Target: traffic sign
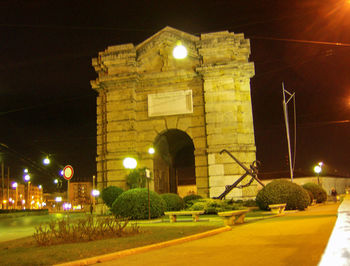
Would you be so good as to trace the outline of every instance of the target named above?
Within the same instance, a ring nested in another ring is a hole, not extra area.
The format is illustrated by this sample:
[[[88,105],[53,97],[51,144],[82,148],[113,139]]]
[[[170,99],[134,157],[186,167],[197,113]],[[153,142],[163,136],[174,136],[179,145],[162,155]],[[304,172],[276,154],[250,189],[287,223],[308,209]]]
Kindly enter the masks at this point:
[[[64,167],[63,172],[63,176],[66,180],[70,180],[73,176],[74,172],[73,167],[70,165],[68,165]]]

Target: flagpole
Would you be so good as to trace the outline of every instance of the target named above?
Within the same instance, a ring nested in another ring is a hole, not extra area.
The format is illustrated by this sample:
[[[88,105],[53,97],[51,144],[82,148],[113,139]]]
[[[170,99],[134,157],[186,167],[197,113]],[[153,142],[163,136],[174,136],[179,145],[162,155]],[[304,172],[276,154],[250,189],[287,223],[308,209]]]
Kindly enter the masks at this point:
[[[290,138],[289,125],[288,116],[288,112],[287,105],[290,100],[290,99],[294,97],[294,94],[292,94],[285,90],[283,81],[282,83],[283,101],[283,107],[285,122],[286,129],[286,133],[288,148],[289,163],[290,173],[291,182],[293,182],[293,169],[291,151]],[[286,92],[290,97],[286,103]]]

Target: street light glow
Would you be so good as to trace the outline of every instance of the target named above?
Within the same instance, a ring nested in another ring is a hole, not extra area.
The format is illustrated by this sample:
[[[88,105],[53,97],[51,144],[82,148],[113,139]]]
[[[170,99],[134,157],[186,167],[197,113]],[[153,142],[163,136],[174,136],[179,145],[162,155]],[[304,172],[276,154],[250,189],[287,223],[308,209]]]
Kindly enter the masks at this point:
[[[174,47],[173,51],[173,55],[175,59],[183,59],[187,57],[187,51],[186,47],[181,44],[181,42],[180,42]]]
[[[314,172],[318,174],[321,173],[322,169],[321,166],[317,165],[314,167]]]
[[[30,179],[30,175],[28,174],[27,173],[24,177],[25,182],[26,181],[29,181]]]
[[[50,164],[50,160],[47,156],[43,161],[44,164],[46,165]]]
[[[99,196],[100,194],[99,190],[93,189],[92,191],[92,195],[95,197]]]
[[[55,200],[57,202],[61,202],[62,201],[62,197],[56,197]]]
[[[153,154],[155,153],[155,149],[152,147],[150,147],[148,151],[148,153],[152,155]]]
[[[13,182],[12,184],[12,188],[17,188],[18,184],[17,182]]]
[[[124,167],[128,169],[135,169],[137,165],[137,163],[136,159],[129,157],[128,157],[124,159],[123,162]]]

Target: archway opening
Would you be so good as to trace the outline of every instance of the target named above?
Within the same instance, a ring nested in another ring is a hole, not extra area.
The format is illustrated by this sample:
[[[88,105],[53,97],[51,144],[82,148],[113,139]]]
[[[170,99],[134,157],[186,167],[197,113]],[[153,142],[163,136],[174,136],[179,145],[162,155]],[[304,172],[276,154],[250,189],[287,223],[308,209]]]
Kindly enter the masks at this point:
[[[191,138],[184,132],[176,129],[171,129],[157,136],[154,145],[156,152],[154,159],[154,177],[155,191],[159,193],[177,193],[182,189],[194,188],[196,184],[195,169],[194,144]]]

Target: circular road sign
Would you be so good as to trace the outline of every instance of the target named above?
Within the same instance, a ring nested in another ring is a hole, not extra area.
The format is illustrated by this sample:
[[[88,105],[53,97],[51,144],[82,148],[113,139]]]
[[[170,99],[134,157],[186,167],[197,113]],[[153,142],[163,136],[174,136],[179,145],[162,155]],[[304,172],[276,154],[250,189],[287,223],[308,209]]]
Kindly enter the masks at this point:
[[[68,165],[64,167],[63,172],[63,176],[66,180],[70,180],[73,176],[74,172],[73,167],[70,165]]]

